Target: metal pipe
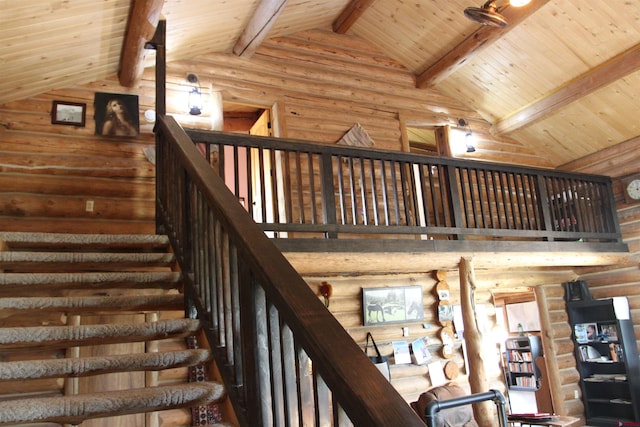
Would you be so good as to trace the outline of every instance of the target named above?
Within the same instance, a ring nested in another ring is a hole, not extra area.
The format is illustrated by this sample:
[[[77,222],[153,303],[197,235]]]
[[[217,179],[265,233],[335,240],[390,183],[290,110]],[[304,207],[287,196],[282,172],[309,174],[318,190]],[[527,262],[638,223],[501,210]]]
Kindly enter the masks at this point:
[[[506,401],[504,396],[500,391],[492,389],[487,392],[480,393],[462,396],[441,401],[435,400],[428,403],[425,409],[425,413],[424,417],[428,427],[434,427],[436,414],[442,410],[465,405],[477,403],[488,400],[491,400],[495,403],[498,410],[499,424],[500,427],[507,427]]]

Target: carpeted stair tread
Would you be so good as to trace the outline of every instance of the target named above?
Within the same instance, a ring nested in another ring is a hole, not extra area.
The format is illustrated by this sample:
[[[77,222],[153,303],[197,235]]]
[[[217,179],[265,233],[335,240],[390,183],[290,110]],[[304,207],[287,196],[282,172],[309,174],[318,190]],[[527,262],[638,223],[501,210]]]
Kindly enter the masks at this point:
[[[0,363],[0,381],[25,379],[75,377],[102,374],[114,372],[141,371],[155,371],[195,365],[209,361],[212,353],[205,349],[147,353],[60,359],[16,361]]]
[[[202,405],[219,401],[225,395],[223,386],[213,382],[199,382],[194,383],[117,391],[111,391],[72,396],[13,400],[0,402],[0,424],[20,424],[38,422],[53,422],[73,424],[79,424],[85,420],[93,418],[115,416]]]
[[[166,250],[169,246],[169,238],[165,235],[129,234],[75,234],[28,232],[0,232],[0,241],[10,250],[41,249],[79,249],[77,248],[96,250],[119,250],[129,248],[149,250]]]
[[[79,272],[57,273],[0,273],[0,293],[5,288],[9,289],[12,294],[17,288],[34,289],[67,288],[118,288],[122,287],[131,289],[156,288],[169,289],[178,287],[181,280],[181,273],[165,271],[139,272]]]
[[[198,320],[190,319],[175,319],[155,322],[130,324],[111,324],[68,326],[48,326],[4,328],[0,329],[0,349],[7,349],[30,348],[43,346],[58,347],[80,346],[104,344],[147,341],[175,337],[182,337],[194,334],[202,327]]]
[[[35,272],[56,270],[57,271],[71,271],[84,269],[91,270],[107,271],[118,270],[135,267],[169,267],[175,265],[175,256],[170,253],[144,253],[76,252],[32,252],[0,251],[0,269],[12,271],[31,271]]]
[[[69,311],[74,313],[87,312],[119,311],[180,310],[184,305],[184,299],[183,295],[174,294],[172,295],[114,296],[91,296],[69,297],[30,297],[0,298],[0,309],[27,310],[46,310]]]

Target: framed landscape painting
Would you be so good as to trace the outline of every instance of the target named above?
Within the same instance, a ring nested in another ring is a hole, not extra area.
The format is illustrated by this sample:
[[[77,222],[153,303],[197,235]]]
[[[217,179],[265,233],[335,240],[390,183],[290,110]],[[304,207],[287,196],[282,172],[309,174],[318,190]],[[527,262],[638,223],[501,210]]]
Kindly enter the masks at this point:
[[[80,103],[61,101],[53,101],[51,114],[52,120],[52,124],[70,125],[75,126],[84,127],[86,120],[86,104]]]
[[[363,317],[365,326],[383,324],[404,322],[424,319],[424,314],[422,298],[422,286],[408,286],[406,287],[378,288],[363,288]]]

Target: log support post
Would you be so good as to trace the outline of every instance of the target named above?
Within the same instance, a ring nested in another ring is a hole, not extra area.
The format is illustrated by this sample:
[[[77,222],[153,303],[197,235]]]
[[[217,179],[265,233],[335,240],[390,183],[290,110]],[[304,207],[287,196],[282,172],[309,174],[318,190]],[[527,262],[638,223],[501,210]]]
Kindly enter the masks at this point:
[[[485,370],[484,357],[484,353],[482,348],[483,340],[482,334],[477,324],[474,297],[475,287],[475,278],[472,260],[467,258],[462,258],[459,266],[460,288],[461,307],[464,329],[464,338],[466,347],[468,364],[468,373],[471,392],[472,394],[488,392],[488,382]],[[495,420],[494,413],[491,402],[486,402],[475,403],[473,410],[474,412],[474,417],[481,427],[486,427],[495,425]]]

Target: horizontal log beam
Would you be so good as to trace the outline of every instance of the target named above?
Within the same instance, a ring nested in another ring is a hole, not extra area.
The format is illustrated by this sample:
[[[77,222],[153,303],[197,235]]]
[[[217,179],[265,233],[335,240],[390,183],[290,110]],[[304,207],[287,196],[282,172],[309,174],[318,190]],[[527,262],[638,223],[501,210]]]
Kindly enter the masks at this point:
[[[153,38],[159,21],[162,8],[164,4],[164,0],[136,0],[133,5],[128,24],[124,43],[122,51],[120,67],[118,75],[120,84],[126,87],[132,87],[141,76],[144,70],[145,48],[145,44]]]
[[[352,0],[346,7],[334,22],[332,26],[334,32],[341,34],[345,34],[352,26],[373,3],[376,0]]]
[[[262,0],[258,5],[253,15],[233,48],[233,53],[239,56],[250,57],[266,37],[286,5],[288,0]]]
[[[497,28],[482,26],[417,77],[416,82],[416,87],[421,88],[427,88],[435,86],[463,66],[483,50],[487,48],[548,2],[550,0],[534,0],[528,6],[518,8],[509,6],[500,12],[510,24],[503,28]]]
[[[523,108],[496,122],[492,127],[492,133],[498,135],[512,132],[543,119],[561,108],[602,88],[640,69],[640,44],[639,44],[594,68],[561,87],[551,94]]]
[[[578,242],[506,242],[496,241],[486,242],[434,240],[426,241],[395,240],[377,241],[370,239],[354,239],[339,241],[312,239],[280,239],[275,242],[296,270],[303,275],[317,275],[348,272],[361,274],[370,273],[416,273],[440,269],[457,269],[461,257],[473,257],[476,268],[553,267],[564,267],[618,265],[634,265],[625,245],[611,244],[593,244]],[[492,246],[492,250],[479,250],[482,243]],[[324,259],[322,263],[316,262],[320,258]]]

